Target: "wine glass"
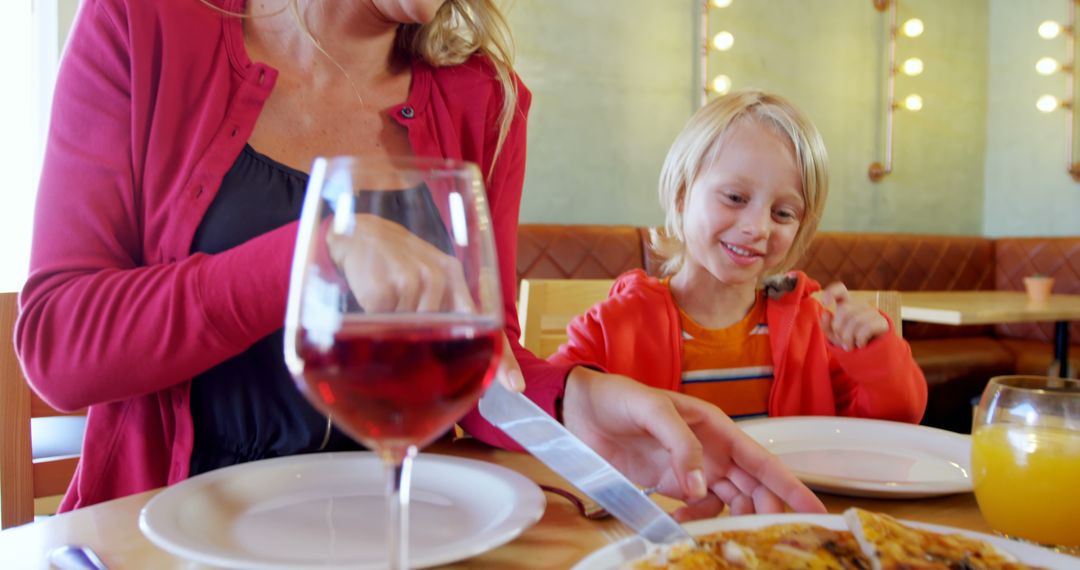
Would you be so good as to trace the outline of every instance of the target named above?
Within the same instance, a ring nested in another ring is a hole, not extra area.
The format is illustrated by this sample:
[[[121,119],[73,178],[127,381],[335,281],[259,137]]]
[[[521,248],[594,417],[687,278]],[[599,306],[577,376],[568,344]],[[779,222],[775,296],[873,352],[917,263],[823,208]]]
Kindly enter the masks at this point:
[[[389,567],[408,568],[408,504],[411,463],[418,449],[442,435],[473,406],[494,375],[502,346],[502,306],[490,220],[480,172],[475,165],[461,161],[411,157],[337,157],[316,159],[306,191],[291,274],[285,336],[285,357],[290,370],[303,394],[347,434],[377,453],[386,465]]]
[[[981,512],[991,527],[1005,535],[1080,553],[1080,526],[1076,523],[1080,508],[1080,382],[1039,376],[999,376],[991,379],[984,391],[976,409],[973,427],[971,460],[975,495]]]

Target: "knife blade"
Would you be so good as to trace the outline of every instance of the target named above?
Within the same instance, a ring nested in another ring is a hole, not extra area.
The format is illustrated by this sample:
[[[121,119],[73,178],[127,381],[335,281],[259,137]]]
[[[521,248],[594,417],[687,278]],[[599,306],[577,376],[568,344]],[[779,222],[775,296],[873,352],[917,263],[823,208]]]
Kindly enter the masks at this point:
[[[669,544],[679,542],[693,542],[692,537],[672,518],[622,474],[523,394],[508,390],[498,382],[493,382],[479,402],[479,410],[481,415],[517,442],[539,460],[648,541],[657,544]]]

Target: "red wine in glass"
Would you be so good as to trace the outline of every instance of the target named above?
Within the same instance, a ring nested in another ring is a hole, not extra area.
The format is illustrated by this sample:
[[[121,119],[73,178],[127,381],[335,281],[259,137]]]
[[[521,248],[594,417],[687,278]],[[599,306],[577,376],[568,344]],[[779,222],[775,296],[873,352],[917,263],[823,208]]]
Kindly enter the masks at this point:
[[[329,346],[320,346],[302,337],[298,343],[299,353],[304,362],[303,384],[310,398],[321,406],[345,432],[369,447],[391,452],[413,446],[422,447],[440,436],[473,406],[494,375],[496,362],[501,352],[502,329],[484,320],[449,316],[437,320],[391,319],[381,322],[346,320]]]

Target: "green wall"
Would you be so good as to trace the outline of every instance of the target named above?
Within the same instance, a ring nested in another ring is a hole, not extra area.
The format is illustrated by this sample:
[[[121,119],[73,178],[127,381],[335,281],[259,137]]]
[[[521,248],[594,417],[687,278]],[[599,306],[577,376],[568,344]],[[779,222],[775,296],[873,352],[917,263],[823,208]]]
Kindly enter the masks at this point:
[[[1065,111],[1044,114],[1035,109],[1034,103],[1041,94],[1052,94],[1062,99],[1066,93],[1066,76],[1057,74],[1046,78],[1035,73],[1034,64],[1040,57],[1051,56],[1063,63],[1067,57],[1064,38],[1046,41],[1035,33],[1039,23],[1050,18],[1065,23],[1068,17],[1066,3],[1059,0],[990,0],[989,101],[985,174],[986,188],[984,233],[991,236],[1014,235],[1080,235],[1080,183],[1075,182],[1066,171],[1066,140],[1068,123]]]
[[[1064,40],[1044,41],[1034,31],[1044,19],[1068,20],[1064,0],[903,0],[899,18],[920,17],[927,28],[921,37],[898,42],[898,58],[921,57],[927,70],[918,77],[899,76],[896,94],[920,93],[926,103],[922,112],[897,112],[894,137],[894,172],[876,185],[867,179],[867,167],[881,156],[885,21],[869,0],[734,0],[729,8],[710,10],[710,34],[730,30],[737,40],[729,52],[710,51],[709,74],[726,73],[737,87],[761,87],[787,96],[807,112],[823,133],[830,155],[831,191],[822,228],[829,230],[1001,235],[1080,235],[1080,185],[1065,172],[1066,115],[1061,111],[1046,115],[1034,110],[1034,100],[1043,93],[1065,95],[1065,78],[1035,75],[1033,63],[1045,54],[1066,60]],[[509,2],[508,14],[517,42],[517,68],[534,95],[529,134],[529,160],[521,218],[523,222],[658,224],[662,219],[656,197],[656,180],[669,144],[696,107],[698,0],[518,0]],[[59,0],[61,46],[78,0]]]
[[[991,174],[988,157],[1007,169],[1017,161],[1010,153],[988,156],[988,86],[990,15],[988,0],[905,0],[900,6],[901,21],[914,15],[925,21],[926,31],[920,38],[900,40],[898,58],[921,57],[927,70],[920,76],[898,78],[897,96],[918,92],[926,104],[919,113],[898,112],[894,128],[894,172],[876,185],[867,178],[867,167],[883,155],[882,132],[885,18],[866,0],[735,0],[729,8],[710,10],[710,35],[724,28],[736,36],[735,46],[728,52],[711,51],[708,74],[727,73],[738,87],[759,87],[787,96],[807,112],[822,132],[830,153],[831,191],[822,228],[830,230],[980,234],[984,229],[984,211],[992,210],[983,176]],[[694,48],[696,0],[600,2],[552,1],[513,3],[509,14],[518,42],[518,68],[536,98],[530,122],[530,149],[522,222],[656,223],[661,219],[655,196],[656,181],[666,148],[694,108],[695,54]],[[1043,229],[1039,220],[1030,220],[1027,228]],[[1017,3],[1009,9],[1019,13],[1025,10]]]
[[[667,148],[693,110],[692,93],[694,47],[694,12],[687,0],[536,0],[513,2],[507,13],[517,42],[516,68],[534,95],[530,116],[528,162],[521,218],[523,222],[656,224],[662,220],[656,196],[657,179]]]

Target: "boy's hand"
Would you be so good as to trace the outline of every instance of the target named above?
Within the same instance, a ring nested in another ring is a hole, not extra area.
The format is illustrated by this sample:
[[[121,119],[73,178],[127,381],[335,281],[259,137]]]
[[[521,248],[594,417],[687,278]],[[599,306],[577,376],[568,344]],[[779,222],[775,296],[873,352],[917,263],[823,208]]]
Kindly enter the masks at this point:
[[[876,309],[867,303],[852,298],[843,283],[835,282],[824,288],[822,295],[822,303],[826,308],[822,315],[821,325],[828,341],[848,351],[866,346],[873,339],[889,330],[888,320]],[[831,312],[827,309],[834,306]]]

